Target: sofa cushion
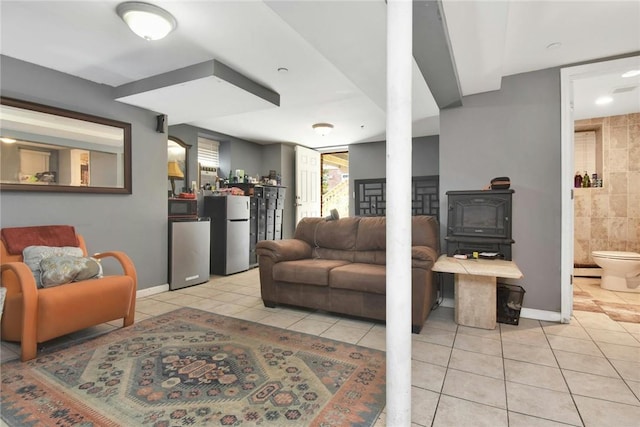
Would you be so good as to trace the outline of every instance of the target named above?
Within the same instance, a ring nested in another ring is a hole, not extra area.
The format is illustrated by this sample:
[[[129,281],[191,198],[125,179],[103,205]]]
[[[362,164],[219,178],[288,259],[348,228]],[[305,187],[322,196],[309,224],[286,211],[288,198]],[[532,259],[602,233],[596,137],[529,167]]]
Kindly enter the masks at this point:
[[[329,221],[323,218],[303,218],[296,227],[294,238],[303,240],[310,244],[312,248],[319,247],[330,249],[351,250],[355,248],[357,229],[360,218],[356,217],[350,217]]]
[[[318,258],[332,260],[338,260],[350,262],[354,262],[356,257],[357,251],[353,251],[334,249],[329,249],[321,247],[314,248],[312,250],[312,258]]]
[[[333,288],[347,289],[362,292],[381,294],[386,294],[386,267],[383,265],[378,265],[362,263],[352,263],[343,266],[337,267],[331,270],[329,275],[330,279],[330,287]]]
[[[273,266],[273,278],[275,281],[305,284],[320,286],[329,286],[329,274],[332,269],[348,264],[348,261],[321,259],[305,259],[303,260],[287,261],[279,262]]]
[[[357,233],[356,250],[360,251],[379,250],[385,250],[386,246],[386,217],[361,217],[359,223]]]
[[[382,250],[371,250],[367,251],[355,251],[354,255],[354,262],[363,263],[383,265],[387,264],[386,263],[386,251]]]

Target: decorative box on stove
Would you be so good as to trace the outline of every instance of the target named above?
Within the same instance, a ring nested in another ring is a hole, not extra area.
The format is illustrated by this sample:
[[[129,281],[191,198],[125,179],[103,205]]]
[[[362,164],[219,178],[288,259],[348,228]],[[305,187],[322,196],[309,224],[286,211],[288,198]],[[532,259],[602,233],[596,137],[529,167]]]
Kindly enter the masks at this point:
[[[511,245],[515,242],[512,238],[512,195],[515,191],[511,189],[503,190],[461,191],[450,191],[446,193],[448,197],[448,214],[446,243],[447,249],[447,255],[462,254],[471,255],[475,252],[493,254],[497,258],[511,260]]]

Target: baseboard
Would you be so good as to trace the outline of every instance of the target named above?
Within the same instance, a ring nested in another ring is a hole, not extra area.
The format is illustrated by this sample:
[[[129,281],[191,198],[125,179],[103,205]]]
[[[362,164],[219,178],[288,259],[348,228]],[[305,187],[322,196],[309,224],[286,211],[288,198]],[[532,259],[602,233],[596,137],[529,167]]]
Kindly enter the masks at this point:
[[[561,322],[561,316],[560,312],[555,312],[543,310],[534,309],[526,308],[521,308],[520,318],[525,318],[544,321],[555,322]],[[452,298],[444,298],[439,306],[453,308],[455,307],[455,300]]]
[[[169,291],[169,284],[163,284],[165,285],[160,285],[149,288],[142,289],[137,291],[136,296],[137,299]]]
[[[602,268],[591,268],[575,267],[573,270],[573,275],[576,277],[601,277],[602,275]]]
[[[520,317],[525,318],[544,321],[555,322],[561,322],[561,313],[557,312],[542,310],[526,308],[521,309]]]
[[[453,308],[455,307],[455,303],[453,298],[443,298],[441,304],[440,302],[440,306],[444,307]]]

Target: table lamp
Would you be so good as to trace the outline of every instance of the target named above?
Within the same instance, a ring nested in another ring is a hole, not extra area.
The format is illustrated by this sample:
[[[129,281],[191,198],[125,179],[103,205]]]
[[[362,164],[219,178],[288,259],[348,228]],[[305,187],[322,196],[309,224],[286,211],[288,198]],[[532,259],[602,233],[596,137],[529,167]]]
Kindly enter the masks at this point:
[[[175,179],[184,179],[184,175],[176,161],[168,161],[168,177],[171,182],[172,196],[174,197],[176,196],[175,187]]]

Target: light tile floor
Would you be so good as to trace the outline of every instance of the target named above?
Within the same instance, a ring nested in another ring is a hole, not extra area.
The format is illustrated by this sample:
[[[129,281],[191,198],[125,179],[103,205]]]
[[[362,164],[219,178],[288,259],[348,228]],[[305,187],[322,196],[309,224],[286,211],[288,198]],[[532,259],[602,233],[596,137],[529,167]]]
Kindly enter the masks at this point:
[[[518,326],[502,324],[491,331],[455,325],[453,309],[441,307],[433,310],[420,335],[412,335],[412,426],[597,426],[640,427],[640,324],[613,321],[603,313],[576,311],[569,325],[521,318]],[[385,351],[385,328],[383,324],[290,308],[265,309],[260,300],[258,269],[225,277],[213,277],[208,283],[180,290],[158,294],[137,300],[137,321],[185,306],[379,349]],[[112,330],[120,326],[119,321],[72,334],[72,339]],[[18,358],[18,348],[15,344],[2,342],[1,361]],[[375,427],[386,425],[384,412]],[[635,298],[615,295],[611,298]]]

